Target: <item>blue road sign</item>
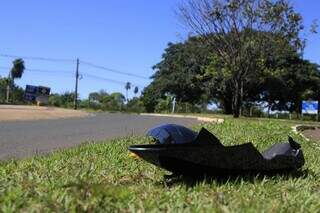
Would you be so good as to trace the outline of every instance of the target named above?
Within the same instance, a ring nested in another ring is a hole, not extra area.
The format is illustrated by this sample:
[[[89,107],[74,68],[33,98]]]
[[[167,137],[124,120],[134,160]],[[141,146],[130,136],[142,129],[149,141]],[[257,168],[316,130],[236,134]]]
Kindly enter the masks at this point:
[[[31,102],[36,100],[38,88],[37,86],[30,85],[26,85],[25,93],[24,96],[25,100],[30,101],[31,101]]]
[[[302,114],[318,114],[318,101],[302,101]]]
[[[38,87],[36,86],[30,85],[26,85],[25,93],[34,94],[36,94],[38,90]]]
[[[37,90],[37,94],[40,95],[45,96],[49,96],[50,92],[50,88],[41,86],[38,86]]]
[[[27,102],[28,101],[32,102],[36,100],[36,95],[28,93],[26,93],[24,94],[24,98]]]
[[[50,93],[50,88],[41,86],[26,85],[25,93],[24,96],[25,100],[33,102],[34,101],[36,101],[37,97],[42,96],[42,97],[44,96],[48,97]]]

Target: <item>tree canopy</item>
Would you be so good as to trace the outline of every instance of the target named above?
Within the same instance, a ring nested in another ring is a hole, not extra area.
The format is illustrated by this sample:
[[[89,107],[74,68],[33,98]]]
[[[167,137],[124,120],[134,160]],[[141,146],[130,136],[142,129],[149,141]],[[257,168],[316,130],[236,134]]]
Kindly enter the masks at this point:
[[[19,59],[15,59],[12,63],[13,63],[13,66],[10,72],[11,76],[12,79],[19,78],[21,78],[25,69],[24,60],[20,58]]]
[[[278,47],[289,44],[297,51],[303,48],[304,44],[304,40],[299,37],[300,32],[303,28],[301,15],[295,11],[291,4],[285,0],[278,0],[274,1],[268,0],[185,0],[180,6],[178,12],[184,23],[190,30],[201,38],[206,45],[210,46],[213,54],[217,56],[218,62],[224,75],[230,80],[232,100],[232,109],[234,117],[239,117],[240,111],[244,97],[244,93],[248,90],[246,80],[258,66],[261,60],[272,53],[272,49],[269,48],[270,40],[276,43]],[[258,37],[257,32],[261,34]]]
[[[163,107],[166,103],[168,94],[176,97],[178,101],[191,103],[193,106],[215,102],[225,113],[232,114],[233,92],[234,88],[232,77],[223,64],[220,57],[209,49],[198,37],[190,37],[187,41],[174,44],[170,42],[163,55],[161,62],[154,66],[155,73],[152,77],[153,81],[142,93],[142,100],[147,111],[151,112],[156,111]],[[268,41],[269,47],[273,51],[263,55],[256,62],[255,69],[250,70],[243,80],[245,88],[242,98],[243,105],[249,106],[258,103],[266,103],[268,108],[274,110],[284,110],[300,112],[300,104],[302,99],[317,98],[320,84],[319,83],[320,78],[318,65],[303,59],[300,53],[289,44],[280,48],[277,43],[277,38],[269,35],[271,39]],[[261,36],[262,32],[256,32],[256,36]]]

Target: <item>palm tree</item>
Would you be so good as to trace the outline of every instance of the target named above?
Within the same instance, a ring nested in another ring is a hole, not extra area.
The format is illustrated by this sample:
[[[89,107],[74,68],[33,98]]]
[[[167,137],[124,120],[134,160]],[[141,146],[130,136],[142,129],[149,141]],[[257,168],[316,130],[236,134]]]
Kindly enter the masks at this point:
[[[134,89],[134,93],[136,96],[139,91],[139,89],[137,85]]]
[[[131,83],[129,82],[127,82],[125,86],[126,92],[126,99],[128,103],[128,90],[132,89],[131,88]]]
[[[24,60],[20,58],[16,59],[11,63],[13,63],[13,67],[11,69],[9,73],[7,89],[7,94],[6,101],[9,102],[10,90],[10,88],[14,88],[14,79],[19,78],[21,78],[25,69]]]

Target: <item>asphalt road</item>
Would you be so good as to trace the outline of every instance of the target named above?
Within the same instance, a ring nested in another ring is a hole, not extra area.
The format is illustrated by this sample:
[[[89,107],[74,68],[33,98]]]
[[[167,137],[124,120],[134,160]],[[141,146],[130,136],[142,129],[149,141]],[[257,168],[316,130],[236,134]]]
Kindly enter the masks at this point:
[[[0,160],[22,158],[38,154],[45,154],[59,149],[71,147],[89,141],[101,141],[107,139],[132,135],[143,135],[150,128],[156,125],[167,123],[181,124],[186,126],[190,126],[199,123],[196,119],[184,118],[156,117],[131,114],[122,114],[118,113],[114,114],[101,113],[83,118],[71,118],[55,120],[22,121],[10,122],[0,122]]]

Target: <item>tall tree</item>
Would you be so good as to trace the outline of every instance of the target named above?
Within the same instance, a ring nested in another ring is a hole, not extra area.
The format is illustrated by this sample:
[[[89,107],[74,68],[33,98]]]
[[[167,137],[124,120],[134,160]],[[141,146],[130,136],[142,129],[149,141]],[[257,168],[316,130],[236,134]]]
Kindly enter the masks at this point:
[[[163,98],[165,98],[163,94],[169,93],[175,96],[178,101],[187,102],[194,104],[198,104],[203,101],[200,94],[204,94],[206,89],[203,85],[203,81],[207,79],[199,79],[204,73],[206,65],[209,63],[210,55],[207,46],[202,43],[197,37],[190,37],[186,42],[173,44],[174,43],[169,43],[167,48],[166,48],[161,61],[153,67],[155,73],[152,77],[155,86],[151,88],[157,89],[157,92],[161,92]]]
[[[19,59],[15,59],[13,62],[13,66],[9,73],[7,89],[7,93],[6,98],[7,102],[9,102],[10,90],[11,89],[13,89],[14,84],[14,80],[18,78],[21,78],[25,69],[24,60],[20,58]]]
[[[269,48],[268,52],[260,55],[253,70],[249,71],[243,80],[245,88],[242,92],[242,102],[249,103],[260,101],[261,95],[262,92],[266,92],[265,83],[266,79],[274,79],[274,81],[279,80],[278,77],[280,61],[287,61],[292,55],[297,56],[297,52],[292,47],[289,43],[279,46],[277,36],[268,35],[269,39],[268,44]],[[233,77],[227,69],[225,68],[223,60],[217,55],[211,55],[210,62],[206,67],[205,74],[199,77],[207,79],[204,83],[210,94],[225,113],[232,114],[233,91],[234,91]],[[264,32],[251,32],[254,33],[256,38],[266,36]],[[268,87],[272,90],[275,90],[275,87]],[[275,93],[274,92],[275,98],[280,98]],[[281,85],[277,85],[278,88]]]
[[[296,112],[297,116],[301,111],[301,100],[312,98],[318,101],[319,97],[320,79],[319,65],[310,62],[302,59],[296,54],[290,54],[292,55],[281,56],[275,59],[277,61],[267,61],[266,74],[264,78],[261,96],[262,100],[268,103],[269,110],[287,110],[291,112]]]
[[[244,94],[247,89],[245,80],[256,68],[259,64],[259,60],[265,55],[270,53],[269,44],[270,36],[277,36],[277,40],[278,46],[289,43],[297,49],[302,49],[304,46],[304,40],[300,39],[299,33],[303,28],[301,15],[295,11],[290,3],[286,0],[185,0],[179,7],[178,12],[185,25],[189,27],[191,31],[201,36],[203,42],[209,45],[212,49],[214,54],[218,56],[225,75],[230,76],[232,88],[232,109],[234,117],[239,117]],[[255,32],[265,32],[261,36],[257,37]]]
[[[16,101],[14,102],[20,103],[24,103],[24,89],[20,87],[19,86],[14,84],[13,86],[12,84],[12,90],[11,97]],[[0,103],[5,103],[6,101],[6,92],[8,84],[8,78],[1,78],[0,76]]]
[[[126,97],[127,103],[129,99],[128,98],[128,92],[131,88],[131,83],[129,82],[128,81],[125,85],[126,93]]]
[[[111,101],[110,101],[114,110],[119,110],[121,111],[125,101],[125,98],[123,94],[118,92],[117,92],[110,94],[110,97]]]
[[[96,92],[91,92],[93,93],[90,93],[88,97],[90,103],[91,102],[98,102],[100,97],[100,93]]]
[[[159,88],[153,80],[147,87],[146,86],[142,92],[142,94],[141,99],[145,108],[147,112],[153,112],[155,111],[155,107],[158,103],[159,99],[163,97],[164,95],[160,89],[159,91]]]
[[[136,96],[139,91],[139,89],[137,85],[134,89],[134,93]]]

